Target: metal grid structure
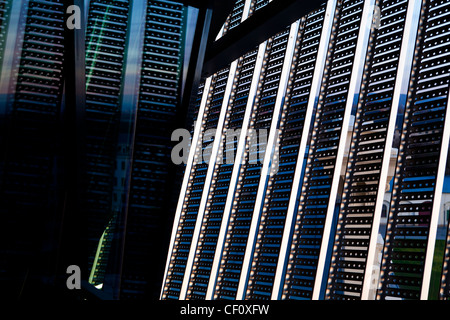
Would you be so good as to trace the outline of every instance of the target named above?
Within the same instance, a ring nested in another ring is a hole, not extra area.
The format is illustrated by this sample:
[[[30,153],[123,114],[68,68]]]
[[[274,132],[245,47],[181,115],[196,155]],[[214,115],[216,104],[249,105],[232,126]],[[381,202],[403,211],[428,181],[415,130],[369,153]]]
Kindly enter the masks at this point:
[[[383,207],[388,185],[393,187],[378,298],[427,299],[431,276],[440,206],[448,147],[449,131],[447,122],[448,82],[446,25],[449,1],[423,0],[377,0],[357,1],[331,1],[297,21],[296,44],[289,49],[291,38],[287,30],[272,37],[258,48],[265,52],[260,75],[257,61],[245,73],[248,80],[242,96],[240,76],[245,58],[255,62],[255,50],[237,60],[236,80],[229,79],[225,89],[231,96],[229,103],[222,101],[223,124],[219,124],[220,141],[213,141],[226,149],[226,132],[243,126],[237,148],[233,140],[231,149],[237,153],[234,165],[212,162],[204,172],[207,189],[197,192],[198,207],[189,225],[194,235],[182,254],[188,265],[178,285],[181,292],[169,298],[218,300],[295,299],[371,299],[375,289],[372,282]],[[450,249],[446,250],[442,273],[441,298],[446,300],[448,260]],[[181,198],[192,193],[191,174],[196,172],[188,163]],[[251,133],[266,129],[269,137],[251,145]],[[245,2],[243,18],[250,16],[256,3]],[[184,219],[177,216],[173,238],[176,247],[175,231],[184,229]],[[214,88],[215,76],[205,84],[203,97]],[[194,129],[194,145],[204,131],[203,124]],[[234,104],[242,97],[240,112],[234,116]],[[213,159],[226,160],[226,154],[212,152]],[[398,146],[398,163],[393,170],[393,156]],[[247,97],[250,87],[257,87],[255,97]],[[209,115],[200,104],[198,118]],[[169,259],[166,278],[174,273]],[[265,159],[264,163],[251,163],[250,159]],[[211,144],[196,150],[213,150]],[[245,99],[247,116],[242,119]],[[390,181],[391,170],[395,171],[394,180]],[[168,298],[163,289],[162,299]],[[250,83],[252,69],[256,70]],[[234,9],[241,10],[241,4]]]

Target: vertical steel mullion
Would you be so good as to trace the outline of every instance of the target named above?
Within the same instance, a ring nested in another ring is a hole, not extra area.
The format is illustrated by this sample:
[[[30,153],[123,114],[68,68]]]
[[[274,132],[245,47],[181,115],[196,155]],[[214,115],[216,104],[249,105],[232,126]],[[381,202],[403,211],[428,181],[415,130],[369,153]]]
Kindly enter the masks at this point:
[[[172,258],[175,240],[184,203],[185,197],[193,167],[195,155],[197,154],[197,149],[203,127],[203,119],[211,87],[212,77],[207,78],[205,82],[203,93],[194,130],[194,134],[192,140],[188,160],[186,166],[182,185],[175,215],[169,249],[167,258],[161,294],[162,299],[165,290],[170,262]]]
[[[208,198],[218,153],[223,140],[222,134],[225,120],[227,114],[229,102],[235,80],[236,71],[237,69],[238,59],[231,64],[220,114],[217,128],[207,172],[205,183],[204,185],[195,228],[192,239],[188,260],[186,266],[183,282],[180,294],[180,300],[185,300],[187,291],[191,276],[191,273],[197,248],[198,241],[203,221],[206,205]]]
[[[275,146],[280,120],[281,112],[284,105],[286,92],[289,80],[293,76],[292,71],[292,64],[294,52],[296,45],[300,22],[300,19],[291,25],[290,32],[281,74],[272,119],[269,136],[258,188],[247,244],[237,293],[236,300],[240,300],[244,299],[253,255],[258,226],[260,222],[261,211],[267,188],[267,184],[274,155]]]
[[[249,2],[248,7],[248,11],[246,19],[247,18],[248,18],[254,13],[255,7],[257,0],[245,0]]]
[[[221,28],[219,33],[218,34],[215,39],[215,41],[219,40],[224,34],[225,30],[225,23]]]
[[[92,0],[83,0],[84,2],[84,12],[85,20],[83,21],[86,21],[86,27],[87,25],[87,23],[89,14],[90,2]],[[86,29],[85,31],[87,31],[87,27]]]
[[[297,196],[300,189],[301,182],[300,180],[303,169],[303,164],[305,156],[305,151],[307,146],[313,113],[316,107],[319,97],[325,66],[328,48],[337,4],[337,0],[329,0],[327,6],[324,22],[324,25],[320,41],[319,48],[317,55],[317,61],[313,76],[313,81],[309,97],[307,109],[304,122],[304,126],[294,176],[291,193],[286,216],[286,220],[280,250],[280,255],[278,260],[271,300],[278,300],[281,295],[283,278],[285,273],[289,248],[290,240],[292,233],[293,220],[295,216],[295,209],[297,206]]]
[[[252,0],[245,0],[245,3],[242,16],[241,23],[245,21],[249,16],[251,8]]]
[[[352,72],[343,121],[339,142],[338,151],[336,158],[334,172],[332,180],[332,184],[328,204],[325,223],[316,274],[312,298],[314,300],[318,300],[321,294],[323,286],[323,279],[325,272],[325,268],[326,260],[329,248],[328,245],[331,234],[331,230],[335,213],[335,205],[337,198],[339,182],[344,156],[351,113],[353,107],[357,102],[359,96],[362,74],[364,68],[366,53],[368,46],[368,41],[371,29],[372,19],[374,11],[374,0],[369,0],[364,2],[364,7],[362,15],[360,28]]]
[[[215,254],[210,276],[206,297],[206,300],[212,300],[214,294],[218,271],[221,259],[232,206],[233,205],[234,197],[244,153],[247,140],[246,138],[255,101],[259,84],[261,71],[263,66],[267,43],[267,41],[259,45],[259,48],[250,90],[249,94],[241,133],[238,144],[235,161],[230,182],[230,186],[227,195],[222,221]]]
[[[413,0],[409,1],[402,43],[402,48],[399,59],[399,64],[396,79],[396,86],[393,96],[387,134],[385,142],[385,146],[376,202],[372,226],[367,260],[361,297],[362,300],[368,300],[371,281],[372,267],[375,260],[377,239],[381,217],[384,198],[384,189],[387,181],[392,145],[396,124],[396,117],[400,105],[405,106],[414,55],[414,50],[416,39],[422,0]]]
[[[139,23],[143,19],[145,19],[146,13],[146,6],[137,1],[133,1],[131,5],[130,29],[127,41],[127,47],[125,60],[126,64],[124,72],[124,85],[121,99],[123,108],[121,117],[126,119],[126,115],[133,119],[134,119],[137,109],[138,97],[136,94],[139,89],[140,72],[142,63],[142,53],[144,41],[145,26]]]

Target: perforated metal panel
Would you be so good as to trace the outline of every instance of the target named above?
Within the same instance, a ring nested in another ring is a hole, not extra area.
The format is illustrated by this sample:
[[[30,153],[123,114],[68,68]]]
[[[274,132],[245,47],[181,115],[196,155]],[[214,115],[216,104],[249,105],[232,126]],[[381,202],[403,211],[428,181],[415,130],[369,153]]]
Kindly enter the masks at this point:
[[[8,0],[4,0],[0,1],[0,72],[2,68],[3,59],[3,55],[5,47],[6,41],[8,24],[9,20],[11,7],[12,5],[12,1]]]
[[[236,0],[232,12],[228,16],[223,27],[216,40],[222,37],[229,31],[240,25],[242,21],[243,21],[253,14],[256,11],[264,7],[269,4],[273,0]]]
[[[328,203],[331,196],[332,185],[339,182],[334,180],[336,160],[339,150],[342,127],[348,125],[344,123],[344,114],[349,111],[347,102],[352,74],[353,65],[361,62],[354,61],[357,47],[359,32],[364,6],[364,1],[343,1],[340,5],[339,16],[332,41],[335,47],[330,51],[328,71],[322,99],[319,104],[312,136],[311,145],[300,199],[300,203],[294,230],[282,299],[312,299],[326,218],[327,211],[333,210],[335,203]]]
[[[278,143],[279,153],[279,166],[277,174],[270,177],[264,203],[255,249],[247,291],[245,298],[250,300],[263,299],[270,299],[273,286],[283,233],[287,210],[290,198],[298,154],[305,150],[299,150],[310,93],[324,18],[325,8],[323,7],[308,15],[299,31],[297,50],[296,56],[298,57],[290,89],[287,94],[288,98],[283,111],[280,139]]]
[[[157,120],[157,122],[166,122],[175,116],[177,104],[178,90],[182,57],[181,56],[183,41],[183,28],[184,10],[182,5],[178,3],[166,1],[149,1],[147,8],[147,19],[145,31],[139,102],[139,120],[149,118]]]
[[[406,17],[408,6],[408,0],[380,1],[381,17],[380,29],[374,31],[372,57],[369,63],[367,77],[365,81],[366,91],[357,111],[345,182],[330,273],[327,298],[332,299],[360,299],[362,291],[370,241],[371,234],[378,193],[385,193],[385,185],[379,186],[381,177],[384,153],[387,144],[392,144],[392,140],[387,140],[389,126],[395,125],[395,116],[390,120],[392,104],[399,102],[394,100],[394,89],[402,84],[396,83]]]
[[[125,248],[127,255],[123,268],[122,289],[121,299],[132,299],[147,292],[149,273],[160,271],[155,268],[154,257],[160,250],[161,222],[167,213],[165,208],[170,191],[167,183],[171,175],[171,155],[172,147],[170,141],[171,133],[176,130],[177,108],[179,111],[179,101],[180,81],[183,59],[185,9],[181,3],[162,0],[152,0],[147,3],[145,15],[146,19],[141,63],[139,97],[136,118],[133,151],[133,163],[130,176],[130,186],[127,221],[127,230]]]
[[[230,15],[228,16],[224,26],[223,34],[224,34],[228,31],[236,27],[241,23],[245,5],[246,0],[237,0]]]
[[[163,296],[164,299],[178,299],[183,281],[195,226],[208,168],[208,164],[202,160],[211,156],[211,144],[214,138],[213,136],[203,136],[207,130],[216,128],[221,110],[225,89],[227,83],[229,72],[229,67],[215,74],[211,86],[210,93],[206,108],[203,117],[203,123],[201,129],[201,138],[199,142],[195,156],[194,163],[192,168],[181,214],[176,233],[176,237],[171,255]]]
[[[10,113],[9,136],[11,140],[5,153],[4,182],[3,186],[6,210],[13,207],[18,218],[20,212],[29,212],[41,208],[46,208],[50,214],[55,189],[54,171],[57,137],[56,131],[62,104],[63,82],[64,38],[64,6],[62,1],[37,1],[30,0],[23,12],[26,18],[22,27],[23,32],[23,40],[21,50],[14,59],[13,72],[17,72],[17,80],[8,88],[12,98],[8,101]],[[30,219],[30,225],[34,225]]]
[[[252,13],[268,5],[272,0],[253,0],[251,11],[251,13]]]
[[[264,152],[266,145],[261,139],[256,145],[249,146],[246,148],[243,165],[242,165],[233,208],[231,214],[221,263],[218,275],[216,290],[214,297],[216,299],[234,299],[236,295],[252,217],[254,204],[256,197],[262,165],[261,161],[254,161],[250,162],[250,156],[253,159],[262,159],[257,153]],[[270,126],[280,79],[289,36],[289,29],[274,36],[270,41],[270,48],[267,54],[264,75],[260,89],[261,94],[258,98],[250,124],[250,127],[255,135],[255,129],[265,129],[268,134]]]
[[[40,112],[42,116],[49,115],[57,115],[60,111],[58,107],[61,100],[63,51],[64,47],[63,40],[64,21],[63,16],[63,6],[62,1],[39,1],[37,0],[28,2],[27,21],[22,48],[22,54],[20,62],[19,76],[17,81],[14,111],[24,116],[28,113],[33,113]]]
[[[89,15],[87,21],[86,42],[86,125],[84,174],[83,179],[84,183],[82,199],[82,207],[88,218],[88,229],[89,265],[94,267],[92,283],[97,284],[104,282],[104,274],[108,256],[103,254],[103,250],[107,251],[111,240],[111,235],[109,231],[104,237],[103,249],[95,260],[100,238],[109,224],[115,225],[111,220],[112,212],[114,177],[121,109],[121,93],[123,86],[123,82],[127,44],[127,37],[130,6],[129,1],[113,1],[91,0],[89,6]]]
[[[437,190],[436,186],[443,173],[439,172],[442,144],[449,141],[442,141],[446,119],[446,113],[449,97],[450,69],[448,61],[449,41],[448,24],[450,1],[427,1],[419,30],[419,40],[413,72],[413,80],[405,113],[405,118],[393,190],[381,275],[381,283],[377,299],[413,299],[426,298],[429,292],[421,293],[425,277],[431,273],[431,268],[425,270],[427,255],[433,253],[429,243],[436,241],[430,235],[433,227],[431,223],[439,213],[439,203],[435,206],[434,200],[442,190]]]
[[[203,219],[202,228],[200,234],[190,281],[187,294],[187,299],[205,299],[218,239],[227,196],[230,186],[230,182],[237,150],[237,142],[232,135],[236,133],[236,140],[239,139],[239,134],[242,127],[254,71],[258,52],[256,50],[249,53],[240,59],[234,93],[228,107],[221,149],[218,161],[215,166],[207,203]]]

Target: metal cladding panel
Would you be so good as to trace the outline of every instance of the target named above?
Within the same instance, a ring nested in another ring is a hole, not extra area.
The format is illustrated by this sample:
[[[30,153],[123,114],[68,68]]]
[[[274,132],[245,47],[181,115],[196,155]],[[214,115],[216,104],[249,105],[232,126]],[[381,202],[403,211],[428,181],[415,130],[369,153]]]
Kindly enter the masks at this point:
[[[0,47],[10,43],[10,39],[15,38],[14,48],[7,46],[4,52],[9,64],[5,68],[6,72],[2,76],[2,99],[0,107],[2,120],[0,141],[2,157],[0,164],[1,211],[4,217],[1,230],[0,263],[1,276],[5,294],[9,297],[20,298],[19,293],[32,269],[36,276],[51,272],[46,266],[56,255],[56,243],[50,241],[57,231],[56,226],[49,223],[58,213],[60,202],[59,194],[60,170],[61,132],[60,127],[63,110],[65,7],[62,1],[47,1],[31,0],[18,5],[9,0],[16,21],[12,27],[7,18],[8,13],[4,12],[0,24]],[[40,263],[33,263],[38,256]],[[1,56],[0,61],[4,62]]]
[[[421,299],[426,298],[423,293],[424,280],[431,272],[431,268],[426,270],[427,256],[433,251],[434,245],[429,246],[435,239],[435,231],[432,223],[439,214],[440,203],[435,203],[435,198],[440,198],[441,190],[437,189],[440,179],[443,179],[442,164],[442,150],[448,146],[448,140],[443,141],[444,129],[448,120],[446,116],[449,98],[450,70],[448,59],[450,43],[448,25],[450,1],[432,0],[426,3],[419,29],[419,39],[413,71],[413,79],[405,112],[405,117],[390,209],[382,267],[378,299]]]
[[[262,139],[257,144],[249,143],[245,151],[244,160],[241,170],[233,207],[231,214],[220,267],[217,280],[216,291],[214,295],[214,299],[235,299],[239,283],[240,275],[252,218],[254,203],[256,198],[262,164],[258,159],[262,159],[261,152],[263,155],[266,145]],[[257,100],[250,124],[250,134],[262,133],[258,129],[265,130],[268,135],[272,119],[272,113],[274,109],[278,86],[281,76],[289,35],[289,28],[270,39],[270,48],[267,53],[266,64],[263,68],[264,76],[260,88],[260,94]]]
[[[171,260],[166,281],[164,293],[167,299],[178,299],[179,297],[184,277],[186,266],[189,255],[201,199],[208,169],[208,163],[205,163],[204,159],[210,156],[214,136],[205,134],[207,130],[216,129],[221,109],[226,85],[228,80],[229,68],[225,68],[214,75],[212,83],[209,97],[205,111],[203,115],[203,121],[201,129],[200,138],[195,155],[194,163],[191,172],[181,215],[176,232],[176,237],[173,250],[171,253]]]
[[[236,0],[235,4],[231,13],[227,18],[223,27],[219,35],[218,34],[218,39],[225,35],[228,31],[240,25],[242,21],[246,19],[256,11],[264,7],[269,4],[272,0]]]
[[[139,114],[138,118],[148,118],[151,114],[151,119],[155,119],[155,122],[166,122],[173,118],[176,112],[181,64],[182,61],[183,29],[184,10],[182,4],[164,1],[149,1],[147,8],[147,18],[145,30],[141,76],[139,99]]]
[[[207,205],[205,211],[200,234],[189,286],[187,294],[187,299],[201,300],[205,299],[210,278],[211,270],[214,258],[227,196],[230,187],[230,182],[237,150],[237,143],[234,138],[234,133],[239,140],[239,134],[243,124],[252,78],[256,63],[258,50],[249,53],[240,59],[237,74],[237,78],[232,100],[229,104],[225,121],[224,136],[219,157],[214,170],[214,174],[209,193]]]
[[[24,37],[22,47],[22,52],[19,69],[19,74],[15,88],[14,111],[24,117],[28,114],[33,114],[40,113],[42,117],[51,116],[56,116],[60,111],[61,98],[63,83],[63,55],[64,45],[63,41],[64,21],[64,6],[62,1],[40,1],[37,0],[28,2],[27,18]]]
[[[230,15],[228,16],[224,26],[223,34],[224,34],[228,31],[236,27],[241,23],[245,5],[246,0],[237,0]]]
[[[260,9],[268,5],[272,0],[253,0],[251,11],[251,13]]]
[[[378,192],[385,192],[385,185],[378,190],[382,168],[384,151],[388,143],[393,144],[387,138],[395,89],[401,50],[408,4],[406,0],[389,0],[380,2],[381,18],[381,24],[379,29],[374,32],[372,55],[369,65],[369,71],[365,84],[366,88],[362,102],[357,110],[351,147],[349,155],[349,163],[344,187],[337,234],[335,242],[327,298],[332,299],[360,299],[363,285],[370,239]]]
[[[170,178],[171,170],[170,160],[171,152],[170,137],[176,125],[181,71],[183,59],[184,31],[185,10],[183,4],[170,1],[158,0],[152,0],[147,2],[145,30],[143,37],[142,57],[140,74],[138,103],[137,107],[133,151],[133,160],[131,169],[125,250],[128,259],[124,263],[121,298],[134,298],[137,293],[143,294],[148,288],[147,279],[149,272],[155,272],[154,255],[158,253],[160,249],[158,242],[161,235],[162,220],[166,213],[167,196],[170,192],[167,182]]]
[[[280,250],[287,210],[290,198],[298,154],[305,151],[299,149],[302,136],[305,118],[316,61],[316,57],[320,41],[325,11],[325,7],[314,11],[306,17],[304,24],[299,31],[299,39],[296,65],[288,97],[281,120],[283,124],[278,144],[279,154],[279,168],[277,173],[270,177],[260,224],[255,249],[247,291],[245,298],[250,300],[265,299],[270,299]]]
[[[340,8],[339,17],[336,25],[337,29],[334,35],[334,46],[330,53],[328,71],[322,99],[319,103],[304,180],[300,200],[300,204],[293,234],[292,243],[283,293],[283,299],[312,299],[315,285],[317,268],[319,261],[326,216],[329,205],[334,206],[334,202],[329,204],[332,186],[339,182],[332,179],[335,174],[336,159],[339,149],[341,132],[344,125],[344,116],[346,109],[352,75],[353,64],[360,61],[354,61],[364,6],[364,1],[343,1]]]
[[[127,39],[130,5],[130,1],[111,1],[91,0],[89,6],[89,15],[87,20],[86,41],[86,125],[84,178],[83,198],[82,208],[87,212],[89,227],[88,235],[89,263],[94,268],[91,282],[97,285],[104,282],[104,274],[107,262],[107,256],[102,253],[95,259],[99,241],[107,226],[111,223],[115,164],[117,152],[117,141],[119,132],[121,109],[121,100],[125,63],[125,53],[127,49]],[[108,250],[111,239],[111,233],[107,232],[104,237],[104,251]],[[112,227],[107,229],[113,231]]]
[[[62,1],[36,1],[28,1],[28,8],[24,10],[26,19],[23,28],[23,39],[20,54],[14,59],[18,62],[12,66],[13,72],[17,72],[17,78],[8,90],[11,95],[8,102],[9,134],[11,141],[7,143],[7,149],[5,153],[4,182],[4,197],[6,201],[5,209],[17,210],[17,217],[22,212],[31,212],[39,208],[46,208],[47,212],[51,212],[51,207],[55,200],[50,198],[55,194],[55,181],[54,170],[58,139],[57,130],[61,113],[64,82],[63,75],[64,47],[64,6]]]
[[[0,72],[2,67],[1,67],[3,60],[3,55],[5,48],[7,34],[8,26],[9,19],[11,12],[10,12],[12,4],[12,1],[8,0],[1,0],[0,3]]]

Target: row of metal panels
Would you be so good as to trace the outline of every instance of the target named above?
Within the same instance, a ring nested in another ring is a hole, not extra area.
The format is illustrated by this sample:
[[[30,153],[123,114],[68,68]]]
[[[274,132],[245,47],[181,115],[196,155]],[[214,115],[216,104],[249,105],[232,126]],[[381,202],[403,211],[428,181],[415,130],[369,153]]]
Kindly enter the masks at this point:
[[[257,198],[260,174],[263,164],[259,153],[266,148],[266,142],[263,138],[263,131],[255,131],[258,135],[258,141],[256,145],[250,142],[244,153],[244,162],[240,170],[239,180],[231,213],[230,220],[219,270],[215,295],[216,299],[235,299],[237,291],[247,243],[249,237],[254,205]],[[273,37],[269,44],[270,49],[267,53],[267,62],[264,75],[261,82],[261,93],[255,107],[250,124],[250,130],[269,130],[275,106],[275,102],[280,81],[287,46],[289,29]],[[259,161],[251,161],[252,153],[259,156]]]
[[[248,286],[246,294],[246,298],[251,300],[270,298],[275,277],[278,258],[280,253],[286,216],[291,198],[297,162],[299,158],[300,146],[307,116],[307,109],[313,81],[314,71],[316,64],[316,57],[319,47],[325,11],[324,6],[319,10],[312,13],[303,20],[298,35],[300,40],[297,45],[298,55],[294,71],[292,88],[284,108],[281,120],[284,124],[278,141],[279,155],[278,172],[269,179],[267,191],[265,197],[265,203],[261,215],[261,221],[258,233]]]
[[[202,228],[200,235],[201,240],[198,244],[196,260],[193,267],[192,274],[192,281],[188,291],[189,299],[205,299],[210,276],[213,264],[215,252],[220,232],[220,228],[234,164],[234,156],[237,151],[237,142],[234,136],[230,139],[223,139],[222,143],[223,153],[220,161],[216,164],[215,171],[218,175],[213,180],[210,191],[211,196],[208,202],[208,206],[205,210],[204,221],[204,229]],[[234,99],[229,103],[228,107],[226,120],[229,124],[224,130],[225,135],[230,134],[242,127],[254,68],[256,63],[257,51],[255,50],[248,54],[239,61],[239,69],[236,80],[236,93]]]
[[[330,65],[328,76],[325,83],[326,89],[320,105],[317,111],[312,137],[311,146],[302,189],[299,207],[294,230],[289,262],[287,267],[289,276],[286,280],[283,295],[292,299],[312,298],[319,261],[321,253],[325,222],[335,204],[332,194],[336,179],[340,172],[335,172],[336,165],[339,160],[338,153],[343,147],[341,143],[342,134],[346,135],[344,115],[352,106],[347,104],[351,79],[354,75],[352,68],[355,61],[356,51],[359,38],[359,33],[364,5],[364,1],[344,1],[338,17],[337,29],[334,34],[334,51],[329,61]]]
[[[377,299],[418,299],[427,297],[448,147],[447,105],[450,74],[448,64],[448,13],[450,1],[407,1],[403,0],[349,1],[328,1],[328,3],[297,22],[298,29],[279,33],[264,44],[265,55],[260,63],[256,58],[257,50],[237,60],[237,71],[229,83],[231,93],[223,105],[226,110],[223,129],[216,138],[226,139],[226,131],[244,123],[243,130],[267,130],[269,139],[258,139],[255,146],[248,137],[244,148],[234,148],[243,159],[233,165],[212,162],[206,190],[199,191],[204,182],[193,178],[207,176],[208,166],[192,166],[183,195],[191,199],[194,191],[199,209],[189,210],[189,230],[185,222],[186,202],[180,206],[182,219],[175,221],[175,231],[190,230],[186,240],[172,242],[162,299],[368,299],[386,185],[393,184]],[[254,67],[258,87],[255,97],[247,96],[251,86],[250,76],[242,80],[239,70],[250,72]],[[202,117],[209,120],[208,110],[219,73],[212,78],[212,85],[199,94],[209,97]],[[268,164],[251,162],[250,156],[260,153],[267,145],[272,161]],[[443,266],[441,298],[448,292],[447,264]],[[249,110],[247,123],[242,117],[243,109],[234,115],[237,101],[243,108],[245,99]],[[200,133],[209,127],[206,121],[195,129]],[[381,16],[375,25],[371,23],[374,14]],[[391,157],[398,149],[398,157],[392,165]],[[172,285],[177,274],[177,286]]]
[[[224,212],[229,202],[231,211],[229,230],[224,246],[224,254],[233,257],[228,261],[223,259],[217,280],[225,283],[218,283],[216,295],[224,299],[235,299],[237,290],[240,270],[244,261],[245,246],[250,232],[253,210],[253,204],[256,200],[260,181],[259,177],[263,164],[263,157],[267,142],[262,135],[266,133],[270,135],[274,110],[276,106],[280,83],[284,70],[284,77],[290,69],[285,66],[286,55],[292,55],[293,47],[297,48],[301,42],[294,43],[288,54],[286,54],[290,38],[296,39],[303,30],[303,24],[301,29],[295,29],[293,33],[289,28],[273,37],[265,43],[261,61],[257,61],[258,50],[251,52],[239,60],[236,74],[235,87],[228,107],[222,144],[225,150],[233,152],[231,157],[236,156],[236,152],[241,152],[242,164],[237,170],[232,159],[224,152],[222,162],[216,165],[214,178],[210,189],[206,208],[202,218],[202,225],[199,237],[193,240],[202,239],[197,243],[191,244],[191,250],[196,250],[187,296],[191,299],[204,299],[207,295],[209,281],[213,266],[218,254],[223,254],[216,250],[221,231]],[[238,141],[225,140],[230,132],[242,128],[245,116],[249,117],[246,129],[256,135],[256,144],[251,144],[251,137],[237,136]],[[169,296],[166,292],[170,292],[170,277],[173,273],[171,269],[177,260],[175,253],[171,258],[164,296],[164,298],[179,298],[179,296]],[[305,45],[304,53],[308,56],[310,63],[314,58],[314,48],[307,48],[312,44],[317,46],[319,42],[312,39]],[[237,185],[230,184],[231,175],[235,169],[240,178]],[[239,139],[248,139],[244,149],[239,151],[238,145]],[[257,85],[257,96],[249,96],[252,83]],[[308,26],[306,31],[314,34],[310,37],[315,39],[314,27]],[[312,23],[320,21],[320,14],[311,19]],[[303,66],[298,68],[310,74],[311,70]],[[209,127],[206,121],[200,131],[204,131]],[[188,183],[186,195],[191,194]],[[254,71],[259,73],[255,82]],[[198,168],[193,167],[192,173],[195,174]],[[229,195],[233,195],[234,200],[230,202]],[[214,85],[209,92],[215,92]],[[322,18],[325,10],[321,9]],[[174,253],[180,250],[176,247]],[[296,122],[295,115],[292,123]],[[179,245],[177,240],[174,245]],[[180,223],[178,229],[182,228]]]
[[[264,7],[269,4],[273,0],[236,0],[233,8],[231,13],[229,14],[221,31],[218,38],[219,38],[226,34],[230,30],[235,28],[240,25],[242,21],[243,21],[253,14],[256,11]]]
[[[211,86],[206,107],[203,114],[199,114],[197,125],[203,127],[204,131],[200,133],[200,138],[197,143],[193,141],[194,151],[194,159],[189,177],[188,189],[184,195],[183,208],[181,213],[179,226],[176,231],[176,236],[174,244],[175,253],[172,257],[168,272],[167,287],[166,294],[168,298],[178,297],[180,293],[185,273],[186,266],[190,251],[191,244],[204,187],[208,168],[208,164],[203,161],[203,150],[207,148],[204,155],[211,155],[211,151],[210,147],[212,136],[206,136],[205,133],[208,129],[213,129],[217,126],[219,113],[221,112],[222,102],[229,72],[228,68],[216,74],[210,83]]]

